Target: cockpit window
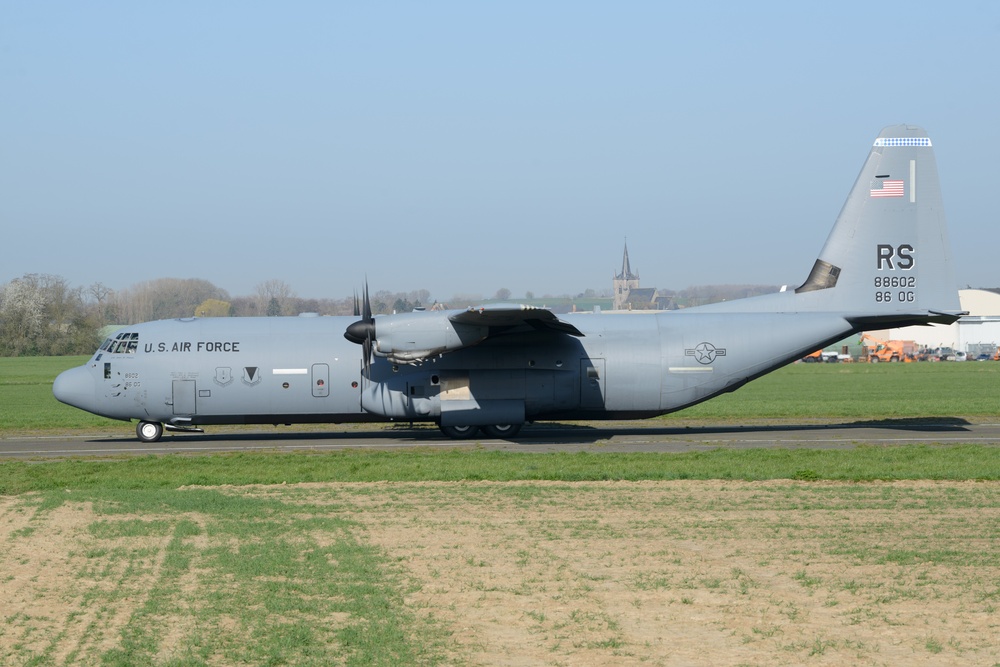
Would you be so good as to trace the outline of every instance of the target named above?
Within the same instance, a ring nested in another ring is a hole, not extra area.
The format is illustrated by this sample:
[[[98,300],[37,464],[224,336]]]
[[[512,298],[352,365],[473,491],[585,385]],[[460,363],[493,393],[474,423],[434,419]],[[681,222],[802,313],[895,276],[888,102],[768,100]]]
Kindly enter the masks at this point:
[[[113,354],[133,354],[137,351],[139,334],[137,333],[127,332],[123,332],[118,334],[113,338],[108,338],[101,347],[100,350]]]

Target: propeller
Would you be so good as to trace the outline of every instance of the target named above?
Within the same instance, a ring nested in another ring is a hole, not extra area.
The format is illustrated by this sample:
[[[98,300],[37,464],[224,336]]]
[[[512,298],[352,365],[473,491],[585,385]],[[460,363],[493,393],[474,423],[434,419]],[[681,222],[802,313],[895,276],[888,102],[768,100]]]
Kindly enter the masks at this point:
[[[363,296],[363,303],[359,309],[357,294],[354,299],[354,315],[362,318],[348,326],[344,334],[345,338],[350,341],[363,346],[363,371],[366,378],[370,377],[371,358],[375,337],[375,323],[371,308],[368,287],[366,279]]]

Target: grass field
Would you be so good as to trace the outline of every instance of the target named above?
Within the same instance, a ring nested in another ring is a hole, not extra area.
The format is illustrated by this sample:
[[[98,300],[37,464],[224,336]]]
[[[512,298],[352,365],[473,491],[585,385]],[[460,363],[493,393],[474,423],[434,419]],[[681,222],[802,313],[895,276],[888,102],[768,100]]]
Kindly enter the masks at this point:
[[[58,402],[52,394],[52,384],[56,376],[65,369],[84,364],[90,356],[73,356],[69,357],[38,357],[0,358],[0,438],[12,435],[35,434],[51,432],[70,432],[85,429],[123,427],[122,423],[92,415]]]
[[[674,454],[534,454],[428,447],[395,450],[138,457],[0,462],[0,665],[491,665],[732,665],[817,664],[1000,665],[1000,448],[972,445],[859,445],[851,450],[728,449]],[[984,422],[997,420],[1000,363],[794,365],[703,405],[661,419],[676,424],[952,419]],[[0,360],[0,438],[63,433],[131,433],[127,424],[92,417],[52,399],[51,379],[84,358]]]
[[[913,363],[794,364],[752,382],[740,390],[677,413],[674,418],[713,420],[781,419],[799,422],[813,418],[825,420],[868,420],[953,417],[974,421],[995,420],[1000,412],[1000,362],[921,362]]]
[[[706,481],[636,482],[380,482],[218,486],[210,473],[207,486],[123,489],[114,482],[0,497],[0,664],[11,665],[673,665],[987,665],[1000,663],[1000,488],[996,482],[887,482],[855,483]]]

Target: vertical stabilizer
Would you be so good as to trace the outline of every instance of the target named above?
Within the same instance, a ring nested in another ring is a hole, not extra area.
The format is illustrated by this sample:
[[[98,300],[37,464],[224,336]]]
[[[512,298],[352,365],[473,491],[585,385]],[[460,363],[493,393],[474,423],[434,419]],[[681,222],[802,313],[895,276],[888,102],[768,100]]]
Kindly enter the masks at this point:
[[[922,128],[904,125],[886,127],[875,141],[868,157],[807,280],[796,291],[803,309],[842,312],[860,327],[889,326],[936,321],[955,321],[960,310],[936,164],[931,140]]]

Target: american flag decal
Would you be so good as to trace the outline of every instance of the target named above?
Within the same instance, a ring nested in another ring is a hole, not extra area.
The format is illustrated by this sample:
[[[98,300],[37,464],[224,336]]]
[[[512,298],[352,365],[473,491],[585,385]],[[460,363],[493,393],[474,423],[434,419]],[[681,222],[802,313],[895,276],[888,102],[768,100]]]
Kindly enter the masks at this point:
[[[872,182],[870,193],[870,197],[904,197],[904,180],[877,180]]]

